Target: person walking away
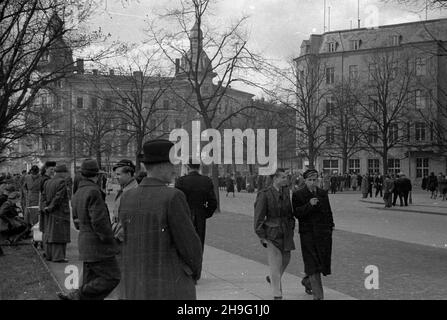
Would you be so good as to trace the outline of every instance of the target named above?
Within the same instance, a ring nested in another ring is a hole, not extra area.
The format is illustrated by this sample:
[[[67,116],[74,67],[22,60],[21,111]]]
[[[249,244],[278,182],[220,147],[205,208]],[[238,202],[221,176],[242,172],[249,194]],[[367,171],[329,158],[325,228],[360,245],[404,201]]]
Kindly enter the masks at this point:
[[[352,175],[351,178],[351,187],[353,191],[356,191],[358,186],[358,180],[356,176],[354,175]]]
[[[143,179],[139,186],[124,193],[121,199],[119,211],[119,218],[123,226],[124,234],[124,241],[122,247],[123,281],[126,299],[137,300],[196,300],[196,291],[194,282],[201,273],[202,259],[202,245],[191,220],[191,215],[185,194],[177,188],[168,187],[176,174],[175,167],[170,161],[169,153],[174,144],[167,140],[160,139],[146,142],[143,146],[143,154],[141,158],[147,172],[147,177]]]
[[[43,239],[45,251],[45,256],[46,260],[56,262],[69,262],[66,258],[66,246],[70,241],[70,216],[69,197],[66,182],[66,177],[68,174],[67,166],[63,165],[59,165],[55,167],[55,175],[45,183],[44,189],[45,193],[45,206],[43,211],[46,223],[46,227]]]
[[[307,187],[295,192],[292,197],[292,203],[295,217],[299,220],[299,229],[302,255],[305,268],[305,274],[309,276],[310,287],[312,291],[314,299],[319,300],[324,299],[323,284],[322,286],[321,274],[326,276],[331,274],[332,233],[335,226],[327,192],[316,187],[316,181],[318,174],[317,170],[311,169],[304,173]]]
[[[424,176],[422,180],[421,187],[422,190],[428,190],[428,177],[425,173]]]
[[[330,179],[330,184],[331,194],[336,194],[338,182],[338,180],[337,176],[333,175],[332,175]]]
[[[188,174],[179,178],[175,186],[178,189],[184,193],[190,210],[192,222],[201,242],[202,248],[202,255],[203,255],[206,231],[206,223],[207,219],[211,218],[217,208],[217,201],[212,181],[209,177],[201,175],[199,172],[200,168],[200,164],[193,164],[191,158],[188,164]],[[200,280],[200,274],[197,274],[197,280]]]
[[[409,193],[411,192],[412,188],[411,181],[403,174],[402,173],[397,181],[397,185],[399,196],[400,206],[404,206],[402,205],[408,206],[408,201]]]
[[[427,185],[428,189],[431,193],[431,199],[436,199],[436,191],[438,187],[438,182],[434,172],[431,172],[430,176],[428,178]]]
[[[391,175],[386,175],[383,187],[384,194],[383,198],[385,203],[385,208],[389,208],[392,207],[392,194],[394,187],[394,183],[390,176]]]
[[[116,258],[117,248],[113,233],[108,209],[104,201],[104,197],[98,182],[100,172],[98,164],[95,159],[87,159],[82,162],[80,171],[81,177],[77,190],[72,198],[73,221],[76,229],[79,230],[78,242],[79,258],[83,263],[83,279],[79,289],[67,294],[60,292],[58,294],[59,298],[63,300],[102,300],[110,294],[119,283],[121,278],[120,271]]]
[[[268,261],[271,275],[266,277],[267,282],[271,285],[274,299],[278,300],[282,299],[282,290],[281,279],[290,261],[291,255],[291,251],[295,249],[293,238],[295,223],[293,215],[293,211],[290,200],[290,194],[287,185],[287,177],[284,169],[277,169],[276,173],[272,176],[272,185],[258,192],[254,207],[254,229],[262,244],[267,249]]]
[[[30,173],[25,177],[24,182],[23,188],[26,202],[25,206],[24,217],[25,222],[29,224],[32,228],[39,220],[39,209],[40,185],[41,181],[39,173],[39,169],[37,165],[33,165],[30,170]]]
[[[232,177],[233,176],[228,175],[226,179],[226,196],[227,198],[229,193],[233,193],[233,197],[235,197],[234,180]],[[262,177],[261,175],[260,177]]]
[[[46,204],[45,193],[45,186],[46,182],[52,178],[54,174],[54,170],[56,165],[56,161],[47,161],[41,169],[40,184],[39,208],[40,212],[39,219],[39,229],[42,233],[42,239],[45,239],[45,234],[47,226],[45,218],[45,214],[43,210]],[[45,251],[45,241],[42,241],[42,246]]]
[[[374,185],[376,190],[375,195],[376,199],[379,194],[380,194],[380,197],[383,197],[382,189],[383,187],[383,176],[378,174],[376,174],[374,178]]]

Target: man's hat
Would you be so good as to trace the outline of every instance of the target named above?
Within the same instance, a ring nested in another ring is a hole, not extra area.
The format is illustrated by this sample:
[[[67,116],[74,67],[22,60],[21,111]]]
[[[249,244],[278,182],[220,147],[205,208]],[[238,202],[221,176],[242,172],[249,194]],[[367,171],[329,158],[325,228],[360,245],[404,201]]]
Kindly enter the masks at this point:
[[[57,165],[55,168],[55,172],[68,172],[68,170],[65,164],[59,164],[61,165]]]
[[[135,166],[131,160],[123,159],[124,160],[120,160],[113,168],[113,172],[114,171],[118,168],[123,167],[129,167],[135,170]]]
[[[311,176],[313,175],[317,175],[318,177],[318,171],[314,169],[309,169],[307,170],[303,173],[304,180],[305,179],[306,179]]]
[[[56,162],[54,161],[47,161],[44,166],[48,168],[49,167],[56,167]]]
[[[151,140],[144,143],[143,148],[143,155],[140,155],[140,161],[146,164],[154,164],[159,163],[170,162],[169,153],[170,155],[170,150],[174,145],[171,141],[163,139],[157,139],[155,140]]]
[[[87,159],[82,162],[80,171],[82,175],[83,174],[88,174],[88,175],[104,173],[103,171],[100,171],[97,161],[93,159]]]

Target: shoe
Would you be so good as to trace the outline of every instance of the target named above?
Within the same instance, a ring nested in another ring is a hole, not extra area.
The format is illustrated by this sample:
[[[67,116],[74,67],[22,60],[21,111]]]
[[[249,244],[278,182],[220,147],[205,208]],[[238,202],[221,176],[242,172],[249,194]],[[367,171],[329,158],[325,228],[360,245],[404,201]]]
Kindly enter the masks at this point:
[[[79,300],[79,295],[75,293],[77,292],[72,292],[67,294],[63,292],[56,292],[57,295],[60,300]]]
[[[301,282],[301,283],[305,288],[305,293],[309,295],[312,295],[313,294],[312,290],[310,286],[310,284],[306,283],[304,280],[304,278]]]
[[[67,259],[63,259],[54,261],[52,262],[59,263],[67,263],[70,261]]]
[[[283,300],[283,297],[281,296],[276,296],[275,295],[274,300]]]

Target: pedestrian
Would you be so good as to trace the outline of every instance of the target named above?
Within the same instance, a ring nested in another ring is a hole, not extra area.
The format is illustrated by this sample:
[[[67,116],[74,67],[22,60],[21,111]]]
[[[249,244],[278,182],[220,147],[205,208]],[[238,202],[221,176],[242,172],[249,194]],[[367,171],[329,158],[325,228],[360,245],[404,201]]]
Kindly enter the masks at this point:
[[[376,191],[375,194],[376,199],[379,194],[380,194],[380,197],[383,197],[382,189],[383,187],[383,179],[382,175],[380,175],[376,173],[374,179],[374,186]]]
[[[41,177],[39,174],[39,169],[37,165],[33,165],[30,170],[28,175],[25,177],[24,182],[23,188],[26,201],[24,215],[24,219],[30,226],[34,226],[39,220],[39,203],[40,193]]]
[[[422,180],[421,186],[422,190],[427,190],[428,188],[428,177],[425,173],[424,176]]]
[[[309,169],[304,174],[307,187],[295,192],[292,197],[292,203],[295,217],[299,220],[299,229],[302,255],[305,268],[305,274],[309,277],[304,283],[306,290],[311,289],[315,300],[319,300],[324,299],[323,285],[321,279],[321,274],[326,276],[331,274],[332,233],[335,226],[327,192],[317,187],[316,184],[318,173],[315,169]]]
[[[439,182],[439,191],[441,196],[442,194],[442,200],[443,202],[446,198],[447,190],[447,180],[445,175],[443,174],[442,173],[442,177]]]
[[[199,172],[200,168],[200,164],[194,164],[191,158],[188,164],[188,174],[179,178],[175,186],[185,194],[191,214],[191,218],[195,229],[200,239],[202,247],[202,254],[203,254],[206,230],[206,223],[207,219],[211,218],[217,208],[217,201],[212,181],[209,177],[201,175]],[[197,275],[197,280],[200,280],[200,274]]]
[[[401,208],[403,205],[408,206],[408,201],[409,193],[411,192],[412,188],[411,182],[402,172],[396,182],[396,186],[398,190],[400,204]]]
[[[352,175],[351,178],[351,187],[353,191],[356,191],[358,187],[358,180],[356,176],[354,175]]]
[[[14,244],[21,240],[26,239],[29,235],[30,231],[30,227],[23,219],[19,217],[19,210],[18,204],[20,200],[20,192],[12,185],[7,185],[4,190],[4,194],[0,195],[0,243],[6,240],[10,244]]]
[[[231,175],[228,175],[226,179],[226,196],[227,198],[229,193],[233,193],[233,197],[235,197],[234,179],[233,178]],[[262,177],[261,175],[260,177]]]
[[[66,183],[66,177],[68,174],[67,166],[63,165],[59,165],[55,167],[55,175],[45,183],[44,189],[45,195],[45,202],[43,211],[46,223],[45,224],[45,230],[43,239],[45,251],[44,256],[48,261],[59,262],[69,262],[66,258],[66,246],[70,241],[70,212],[68,191]]]
[[[431,192],[431,197],[429,198],[436,199],[437,195],[436,193],[438,188],[438,181],[433,171],[428,178],[427,183],[427,187],[430,192]]]
[[[271,285],[274,299],[278,300],[282,299],[282,290],[281,279],[290,261],[291,255],[291,250],[295,249],[293,238],[295,224],[295,220],[293,216],[293,210],[290,200],[290,193],[287,187],[287,177],[284,169],[277,169],[275,174],[272,177],[272,185],[260,191],[257,196],[254,207],[255,212],[254,225],[254,229],[260,240],[262,245],[267,249],[268,261],[270,269],[270,276],[266,277],[267,282]]]
[[[122,262],[121,251],[121,247],[124,240],[124,234],[122,224],[119,219],[119,213],[120,201],[123,194],[129,190],[136,188],[138,185],[137,181],[134,176],[135,172],[135,166],[131,160],[124,159],[121,160],[112,168],[116,178],[120,186],[120,188],[115,197],[114,208],[112,214],[112,228],[114,235],[116,241],[118,246],[118,252],[117,256],[118,264],[121,270],[123,269]],[[119,300],[125,300],[124,283],[122,278],[118,285],[116,289],[115,287],[116,295]]]
[[[19,179],[19,184],[21,200],[21,209],[25,216],[26,212],[26,196],[25,183],[27,175],[27,171],[23,169],[22,174]],[[36,214],[35,220],[34,224],[37,223],[38,215]],[[27,222],[32,225],[34,225],[30,222]]]
[[[196,291],[194,282],[201,273],[202,259],[201,241],[194,228],[185,194],[177,188],[168,187],[176,174],[174,165],[170,161],[169,153],[174,144],[167,140],[160,139],[146,142],[143,146],[143,155],[141,159],[147,171],[147,175],[137,188],[129,190],[122,195],[119,211],[119,217],[124,229],[124,241],[122,247],[123,281],[126,299],[137,300],[158,300],[162,299],[173,300],[196,300]]]
[[[116,259],[117,247],[112,230],[109,212],[107,206],[104,201],[104,196],[98,184],[99,174],[101,173],[97,162],[93,159],[87,159],[82,162],[80,171],[81,177],[77,190],[73,196],[72,201],[73,221],[76,229],[79,230],[78,240],[79,258],[83,263],[83,278],[80,288],[68,294],[62,293],[58,293],[59,298],[63,300],[102,300],[110,294],[120,281],[120,270]]]
[[[332,175],[330,179],[330,184],[331,194],[336,194],[338,183],[338,177],[336,175]]]
[[[47,161],[41,169],[41,174],[39,184],[40,184],[39,189],[40,193],[39,200],[39,208],[40,212],[39,219],[39,229],[42,233],[42,239],[46,238],[45,237],[46,224],[45,217],[43,210],[46,205],[45,194],[45,186],[46,182],[52,178],[54,174],[54,170],[56,165],[56,161]],[[45,243],[43,240],[42,245],[45,250]]]
[[[383,186],[383,190],[384,194],[383,198],[385,203],[385,207],[387,208],[392,207],[392,194],[394,187],[394,183],[390,176],[391,175],[386,175],[385,180]]]
[[[372,175],[368,174],[367,173],[368,187],[368,193],[370,198],[372,198],[372,192],[374,183],[374,179]]]
[[[368,194],[368,187],[369,189],[368,182],[368,177],[366,173],[362,178],[361,181],[361,186],[362,198],[367,198]]]

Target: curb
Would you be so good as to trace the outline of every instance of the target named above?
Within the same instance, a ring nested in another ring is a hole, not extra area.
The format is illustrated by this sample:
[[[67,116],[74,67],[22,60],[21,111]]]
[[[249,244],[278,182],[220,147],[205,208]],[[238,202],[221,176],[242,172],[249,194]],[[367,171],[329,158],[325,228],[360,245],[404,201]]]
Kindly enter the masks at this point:
[[[50,275],[53,280],[56,284],[59,289],[60,292],[65,292],[65,291],[61,286],[55,276],[53,272],[52,272],[40,253],[37,248],[33,247],[35,246],[31,244],[32,247],[35,252],[44,266],[45,266],[45,268]]]

